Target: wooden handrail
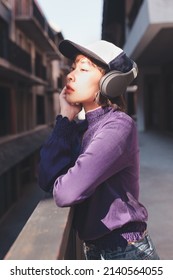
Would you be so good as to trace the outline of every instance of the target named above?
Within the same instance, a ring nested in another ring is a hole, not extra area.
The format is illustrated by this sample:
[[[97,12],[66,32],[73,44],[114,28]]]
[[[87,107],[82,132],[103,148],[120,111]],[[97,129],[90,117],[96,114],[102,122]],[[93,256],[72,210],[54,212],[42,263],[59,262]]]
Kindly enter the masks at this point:
[[[9,260],[38,260],[73,259],[82,259],[83,257],[81,247],[81,243],[76,237],[76,235],[72,226],[73,212],[73,208],[58,208],[52,198],[48,197],[40,202],[34,211],[25,225],[23,229],[14,243],[6,255],[4,259]]]

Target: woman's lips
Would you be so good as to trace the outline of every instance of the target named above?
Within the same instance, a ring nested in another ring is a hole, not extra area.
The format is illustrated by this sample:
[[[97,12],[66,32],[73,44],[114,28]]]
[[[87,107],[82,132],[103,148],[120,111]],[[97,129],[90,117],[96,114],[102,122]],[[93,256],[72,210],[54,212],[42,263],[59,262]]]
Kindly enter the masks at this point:
[[[71,86],[67,85],[66,88],[66,92],[69,93],[74,91],[74,90]]]

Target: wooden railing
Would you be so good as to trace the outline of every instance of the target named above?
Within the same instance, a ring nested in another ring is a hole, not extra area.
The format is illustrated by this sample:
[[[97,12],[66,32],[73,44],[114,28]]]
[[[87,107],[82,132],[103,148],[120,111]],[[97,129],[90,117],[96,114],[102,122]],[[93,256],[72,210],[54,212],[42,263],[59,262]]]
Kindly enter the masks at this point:
[[[38,205],[30,217],[23,229],[14,243],[6,255],[4,259],[9,260],[53,260],[60,259],[58,260],[69,259],[83,259],[82,246],[81,242],[77,237],[75,232],[72,226],[73,212],[73,208],[58,208],[55,203],[51,197],[45,197]]]

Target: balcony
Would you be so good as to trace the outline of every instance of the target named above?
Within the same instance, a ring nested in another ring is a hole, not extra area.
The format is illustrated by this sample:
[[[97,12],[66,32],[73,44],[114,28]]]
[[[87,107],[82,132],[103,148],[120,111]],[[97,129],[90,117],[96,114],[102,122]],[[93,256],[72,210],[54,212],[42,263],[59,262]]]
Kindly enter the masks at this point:
[[[17,45],[13,42],[10,39],[8,44],[9,50],[9,54],[8,58],[9,62],[18,67],[29,73],[31,73],[31,56]]]
[[[14,42],[6,38],[6,39],[3,40],[2,45],[0,49],[0,72],[3,76],[4,77],[8,76],[8,78],[11,77],[16,79],[21,78],[27,82],[31,84],[40,84],[47,85],[47,82],[45,82],[46,78],[46,68],[41,64],[39,65],[39,69],[38,71],[37,61],[36,63],[35,68],[35,73],[32,73],[31,61],[31,57],[30,54],[25,51]]]
[[[42,48],[43,51],[47,52],[51,55],[52,54],[56,55],[57,60],[59,57],[59,55],[56,44],[56,34],[50,26],[39,8],[37,4],[34,0],[23,0],[20,4],[19,6],[17,1],[15,1],[15,18],[16,24],[31,40],[35,42],[35,44]]]

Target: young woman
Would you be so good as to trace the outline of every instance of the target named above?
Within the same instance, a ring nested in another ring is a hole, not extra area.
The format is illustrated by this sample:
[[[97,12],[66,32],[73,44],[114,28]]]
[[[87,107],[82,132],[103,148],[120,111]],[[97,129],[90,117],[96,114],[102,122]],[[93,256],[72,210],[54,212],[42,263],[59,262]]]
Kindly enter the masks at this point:
[[[55,126],[52,134],[42,148],[40,156],[39,173],[39,181],[40,187],[47,191],[52,191],[56,203],[59,207],[74,206],[75,210],[74,221],[74,226],[80,238],[84,243],[84,252],[87,259],[159,259],[157,253],[147,232],[147,209],[138,201],[139,193],[139,153],[136,126],[133,120],[124,111],[123,93],[121,88],[126,87],[133,78],[128,78],[132,72],[134,80],[137,71],[132,60],[126,56],[122,49],[106,41],[99,41],[85,48],[68,40],[63,40],[59,47],[61,53],[73,61],[71,71],[67,76],[66,85],[60,95],[60,113],[57,117]],[[111,86],[106,84],[106,90],[100,86],[106,75],[113,74],[110,79]],[[86,118],[81,122],[76,121],[76,116],[84,107]],[[118,81],[127,76],[123,82]]]

